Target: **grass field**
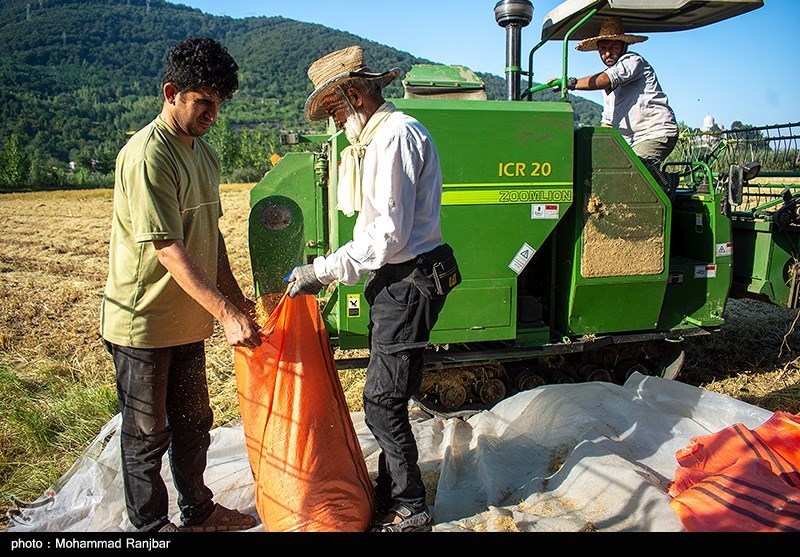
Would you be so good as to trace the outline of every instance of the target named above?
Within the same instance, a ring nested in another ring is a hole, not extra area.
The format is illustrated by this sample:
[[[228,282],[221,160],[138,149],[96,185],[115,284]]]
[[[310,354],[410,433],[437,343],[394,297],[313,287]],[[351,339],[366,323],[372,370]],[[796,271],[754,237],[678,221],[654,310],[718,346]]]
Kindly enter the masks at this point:
[[[0,195],[0,330],[0,515],[4,515],[13,497],[32,501],[64,473],[117,410],[113,365],[99,337],[98,313],[107,271],[108,240],[112,210],[112,189]],[[728,322],[719,335],[691,340],[680,380],[776,411],[800,412],[800,337],[795,327],[797,311],[778,308],[751,301],[731,300],[726,311]],[[226,239],[233,270],[247,296],[254,296],[247,242],[250,185],[229,185],[222,188],[223,217],[221,227]],[[216,425],[227,424],[239,418],[232,353],[219,328],[207,345],[209,382]],[[360,410],[363,369],[340,374],[351,412]]]

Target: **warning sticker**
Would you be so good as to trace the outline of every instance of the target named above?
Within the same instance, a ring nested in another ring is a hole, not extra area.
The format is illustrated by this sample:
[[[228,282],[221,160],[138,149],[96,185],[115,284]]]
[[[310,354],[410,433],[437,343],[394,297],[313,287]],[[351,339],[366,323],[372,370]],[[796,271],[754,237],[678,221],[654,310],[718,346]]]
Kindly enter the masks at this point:
[[[712,278],[716,278],[717,274],[717,265],[699,265],[695,267],[695,272],[694,279]]]
[[[357,318],[361,316],[360,309],[360,302],[361,296],[358,294],[348,294],[347,299],[347,318]]]
[[[733,253],[733,245],[732,241],[727,243],[717,244],[716,249],[716,256],[718,257],[731,256]]]
[[[536,252],[537,251],[526,243],[525,243],[509,265],[509,268],[514,271],[517,275],[521,274]]]
[[[532,205],[532,212],[531,219],[554,220],[558,220],[560,215],[559,206],[558,204],[539,204],[535,205]]]

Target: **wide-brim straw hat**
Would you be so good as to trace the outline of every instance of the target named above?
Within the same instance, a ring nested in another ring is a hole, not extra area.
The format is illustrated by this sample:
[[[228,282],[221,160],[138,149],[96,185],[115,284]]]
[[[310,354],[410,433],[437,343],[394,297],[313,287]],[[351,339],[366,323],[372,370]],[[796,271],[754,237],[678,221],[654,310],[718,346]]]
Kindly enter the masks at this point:
[[[394,80],[401,72],[400,68],[394,68],[386,72],[378,73],[374,72],[366,65],[361,47],[357,46],[352,46],[331,53],[315,61],[308,69],[308,75],[314,85],[315,89],[308,98],[305,104],[305,116],[310,122],[327,118],[328,114],[322,102],[332,91],[334,87],[343,81],[352,78],[360,78],[377,80],[383,89]]]
[[[598,48],[598,42],[604,40],[612,40],[621,41],[630,44],[634,44],[646,41],[648,37],[636,35],[624,34],[622,19],[618,17],[609,17],[603,23],[599,31],[599,35],[595,37],[585,39],[576,46],[577,50],[585,52],[590,51],[596,51]]]

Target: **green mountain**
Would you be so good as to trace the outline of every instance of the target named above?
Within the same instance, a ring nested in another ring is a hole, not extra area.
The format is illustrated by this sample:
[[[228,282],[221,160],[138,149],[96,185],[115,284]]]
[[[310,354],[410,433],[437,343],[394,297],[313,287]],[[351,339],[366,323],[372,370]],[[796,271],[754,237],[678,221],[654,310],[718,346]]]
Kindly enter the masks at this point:
[[[170,45],[190,35],[210,36],[225,44],[240,66],[240,90],[233,102],[224,107],[223,133],[241,134],[265,147],[273,147],[278,130],[319,131],[302,119],[303,104],[312,87],[305,70],[320,55],[353,44],[362,45],[373,68],[401,67],[405,72],[417,63],[436,63],[348,33],[280,17],[262,17],[239,19],[209,15],[188,6],[158,0],[3,0],[0,10],[0,147],[22,149],[35,166],[57,168],[72,160],[86,166],[91,158],[102,172],[109,172],[115,155],[129,133],[149,122],[160,109],[160,75],[164,54]],[[599,122],[601,108],[598,104],[575,96],[576,121],[585,125]],[[490,99],[504,98],[504,78],[488,74],[478,74],[486,83]],[[403,96],[399,79],[387,90],[387,97]],[[543,99],[552,93],[537,94]]]

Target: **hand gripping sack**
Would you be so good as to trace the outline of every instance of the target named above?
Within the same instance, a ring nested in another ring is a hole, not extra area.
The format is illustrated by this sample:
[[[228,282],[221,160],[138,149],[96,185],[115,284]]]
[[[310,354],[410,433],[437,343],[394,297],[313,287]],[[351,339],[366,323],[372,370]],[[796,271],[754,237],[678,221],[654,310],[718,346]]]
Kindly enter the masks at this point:
[[[345,399],[322,317],[315,297],[302,296],[292,299],[285,295],[262,329],[267,339],[256,349],[235,348],[234,355],[239,401],[250,464],[254,476],[257,511],[268,532],[339,532],[366,531],[372,521],[373,489]]]

